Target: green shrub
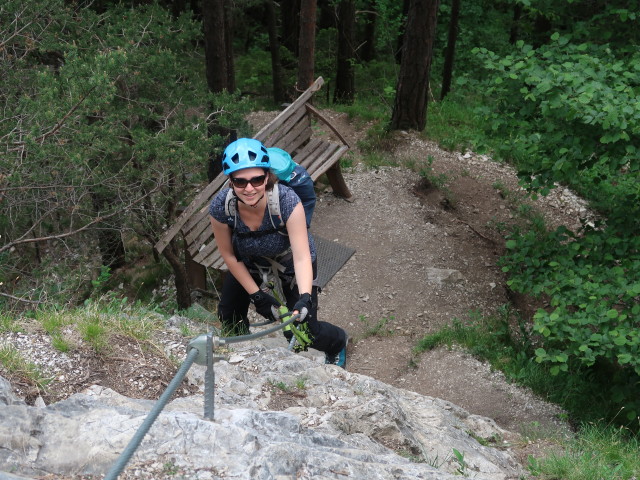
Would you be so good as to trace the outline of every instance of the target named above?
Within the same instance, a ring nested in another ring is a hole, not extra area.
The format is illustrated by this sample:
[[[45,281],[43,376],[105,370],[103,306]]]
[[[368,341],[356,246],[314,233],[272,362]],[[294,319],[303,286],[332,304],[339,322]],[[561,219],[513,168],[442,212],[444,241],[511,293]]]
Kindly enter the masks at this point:
[[[503,271],[511,275],[507,285],[516,291],[550,298],[550,309],[541,309],[534,315],[534,330],[543,336],[543,343],[535,352],[537,362],[550,363],[552,373],[569,372],[573,361],[581,365],[610,371],[612,410],[625,406],[626,418],[635,421],[640,409],[640,333],[638,329],[640,310],[640,238],[610,235],[605,226],[602,230],[586,229],[581,237],[562,227],[550,233],[532,232],[512,236],[507,242],[508,251],[501,261]]]

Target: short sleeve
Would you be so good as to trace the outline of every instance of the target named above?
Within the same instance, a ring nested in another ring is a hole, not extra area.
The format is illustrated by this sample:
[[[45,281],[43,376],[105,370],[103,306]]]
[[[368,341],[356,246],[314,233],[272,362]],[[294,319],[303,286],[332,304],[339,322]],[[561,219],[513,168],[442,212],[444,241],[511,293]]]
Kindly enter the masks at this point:
[[[230,188],[224,188],[214,197],[210,205],[209,210],[209,214],[216,220],[222,223],[229,224],[230,218],[225,212],[225,201]]]
[[[299,202],[300,204],[300,199],[294,191],[294,190],[289,187],[285,185],[279,184],[278,187],[279,191],[280,207],[280,212],[285,225],[288,220],[294,209]]]

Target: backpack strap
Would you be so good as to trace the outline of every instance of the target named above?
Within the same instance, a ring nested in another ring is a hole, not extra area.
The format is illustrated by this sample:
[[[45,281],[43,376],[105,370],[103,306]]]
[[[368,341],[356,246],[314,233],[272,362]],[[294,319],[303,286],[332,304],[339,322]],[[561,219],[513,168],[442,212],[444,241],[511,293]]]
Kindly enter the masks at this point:
[[[285,224],[282,218],[280,207],[279,190],[278,183],[274,183],[273,189],[267,192],[267,203],[270,217],[272,225],[279,233],[283,235],[287,235],[286,230]]]
[[[225,208],[225,215],[230,218],[233,217],[234,219],[234,223],[232,228],[235,232],[237,224],[237,198],[232,188],[230,188],[227,193],[224,204]]]

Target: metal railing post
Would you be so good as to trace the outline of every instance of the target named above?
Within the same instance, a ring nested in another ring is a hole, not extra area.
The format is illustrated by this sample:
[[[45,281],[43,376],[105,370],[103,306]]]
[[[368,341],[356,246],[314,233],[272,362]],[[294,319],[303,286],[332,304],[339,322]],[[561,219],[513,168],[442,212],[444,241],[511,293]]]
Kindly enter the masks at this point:
[[[204,417],[209,420],[214,420],[215,386],[215,377],[213,365],[214,361],[213,337],[210,332],[207,336],[207,368],[205,374],[204,410]]]

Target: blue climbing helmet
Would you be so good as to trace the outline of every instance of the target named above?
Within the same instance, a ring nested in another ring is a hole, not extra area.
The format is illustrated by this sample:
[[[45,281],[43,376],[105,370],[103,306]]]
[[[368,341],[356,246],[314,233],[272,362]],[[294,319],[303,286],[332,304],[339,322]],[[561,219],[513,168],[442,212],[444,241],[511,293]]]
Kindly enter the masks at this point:
[[[257,140],[249,138],[240,138],[227,146],[222,157],[222,166],[224,174],[227,176],[236,171],[249,168],[262,168],[269,169],[271,165],[267,150],[261,142]]]
[[[267,150],[271,165],[271,170],[277,175],[280,180],[287,182],[291,180],[291,176],[297,164],[293,160],[290,154],[284,150],[276,147],[267,148]]]

